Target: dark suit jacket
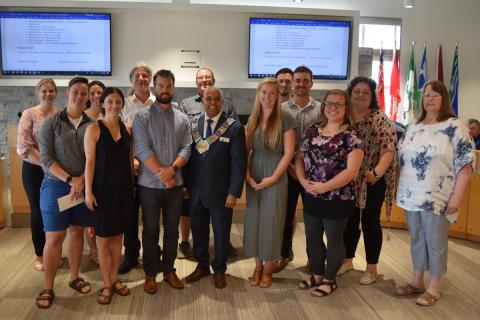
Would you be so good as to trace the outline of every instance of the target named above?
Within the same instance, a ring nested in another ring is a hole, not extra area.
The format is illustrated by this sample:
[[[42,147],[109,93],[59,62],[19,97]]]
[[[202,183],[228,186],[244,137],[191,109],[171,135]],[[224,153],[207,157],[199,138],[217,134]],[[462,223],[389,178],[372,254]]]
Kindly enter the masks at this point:
[[[247,154],[244,128],[239,121],[235,121],[225,132],[221,138],[229,139],[228,143],[219,139],[209,146],[209,150],[202,155],[195,149],[195,140],[193,143],[192,154],[188,163],[188,186],[190,190],[190,206],[193,207],[197,202],[201,200],[203,206],[207,208],[223,208],[228,194],[234,195],[239,198],[242,192],[246,172],[247,158]],[[198,118],[198,127],[200,134],[203,134],[204,126],[204,114]],[[223,111],[215,129],[219,128],[227,118]]]

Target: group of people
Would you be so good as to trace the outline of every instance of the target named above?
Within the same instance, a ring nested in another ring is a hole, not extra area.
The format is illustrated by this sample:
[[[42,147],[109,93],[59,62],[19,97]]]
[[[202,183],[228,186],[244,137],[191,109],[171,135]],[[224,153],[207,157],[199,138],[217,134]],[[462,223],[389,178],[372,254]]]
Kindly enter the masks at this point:
[[[271,286],[273,273],[282,271],[293,258],[292,240],[296,227],[295,213],[299,195],[303,200],[308,263],[312,276],[298,284],[299,290],[312,289],[311,294],[317,297],[329,296],[337,288],[336,277],[354,269],[353,260],[360,237],[363,232],[367,266],[359,282],[365,286],[378,280],[378,265],[382,244],[380,213],[384,202],[389,216],[397,184],[396,204],[405,209],[409,228],[414,273],[411,282],[397,288],[397,294],[404,296],[418,294],[417,305],[433,305],[440,297],[440,279],[446,272],[448,225],[453,222],[472,171],[475,147],[466,125],[453,115],[445,86],[437,80],[427,83],[422,94],[422,116],[408,127],[399,145],[391,122],[377,105],[375,81],[365,77],[354,77],[346,90],[328,90],[320,103],[309,95],[313,84],[312,70],[304,66],[280,69],[274,77],[263,79],[258,83],[255,100],[246,126],[240,125],[233,105],[216,85],[212,69],[202,68],[196,74],[198,95],[186,99],[179,105],[173,102],[175,78],[171,71],[163,69],[154,74],[146,64],[137,64],[130,72],[133,91],[125,99],[121,90],[78,76],[71,80],[67,88],[68,103],[63,111],[53,106],[58,89],[52,79],[42,79],[36,88],[40,104],[24,111],[19,124],[17,148],[23,160],[23,180],[32,211],[32,237],[37,258],[45,274],[45,287],[36,298],[38,308],[48,308],[53,304],[55,275],[61,259],[63,241],[68,233],[68,257],[70,265],[70,287],[84,295],[92,290],[90,283],[78,275],[85,231],[92,240],[91,250],[97,251],[103,283],[97,303],[110,304],[114,293],[124,297],[131,292],[117,277],[138,264],[139,252],[143,245],[144,291],[153,295],[157,290],[157,273],[163,273],[163,278],[174,289],[184,289],[175,269],[180,224],[183,244],[188,241],[188,230],[191,224],[196,269],[184,279],[190,284],[213,274],[213,285],[222,290],[227,284],[226,272],[233,209],[246,183],[246,209],[244,225],[244,253],[256,259],[249,285],[267,288]],[[209,258],[210,221],[214,232],[214,260]],[[142,213],[142,242],[138,237],[139,206]],[[163,221],[163,242],[159,247],[160,213]],[[429,285],[424,286],[423,273],[430,272]],[[125,248],[124,260],[121,265],[122,236]],[[153,78],[153,94],[149,89]]]

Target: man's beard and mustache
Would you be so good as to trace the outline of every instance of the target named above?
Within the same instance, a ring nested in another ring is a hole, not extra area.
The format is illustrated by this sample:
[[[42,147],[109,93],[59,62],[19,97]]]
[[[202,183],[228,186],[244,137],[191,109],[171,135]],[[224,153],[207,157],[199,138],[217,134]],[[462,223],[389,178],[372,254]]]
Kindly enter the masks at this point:
[[[173,99],[173,95],[171,95],[168,93],[162,93],[161,95],[157,95],[156,93],[156,99],[158,103],[163,104],[169,104],[171,103]]]

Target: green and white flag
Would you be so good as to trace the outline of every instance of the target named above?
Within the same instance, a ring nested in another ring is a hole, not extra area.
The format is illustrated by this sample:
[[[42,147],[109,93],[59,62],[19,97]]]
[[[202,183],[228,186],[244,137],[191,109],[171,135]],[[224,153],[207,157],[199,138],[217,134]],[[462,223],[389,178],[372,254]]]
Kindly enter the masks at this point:
[[[418,100],[417,88],[416,69],[414,59],[414,46],[412,45],[410,57],[409,67],[407,77],[405,88],[405,92],[403,102],[402,113],[401,120],[405,125],[413,121],[414,117],[414,113],[418,107]]]

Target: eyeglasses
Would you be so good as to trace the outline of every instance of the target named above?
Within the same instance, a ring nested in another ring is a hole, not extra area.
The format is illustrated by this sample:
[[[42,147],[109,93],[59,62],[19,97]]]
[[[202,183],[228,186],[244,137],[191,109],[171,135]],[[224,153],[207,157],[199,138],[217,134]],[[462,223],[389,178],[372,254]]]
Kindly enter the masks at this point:
[[[370,95],[371,93],[370,91],[366,90],[365,91],[359,90],[353,90],[352,93],[356,95]]]
[[[325,101],[325,107],[328,109],[334,109],[332,108],[339,109],[343,108],[347,105],[344,103],[339,102]]]
[[[422,95],[424,99],[432,98],[435,99],[441,97],[441,95],[437,93],[423,93]]]

